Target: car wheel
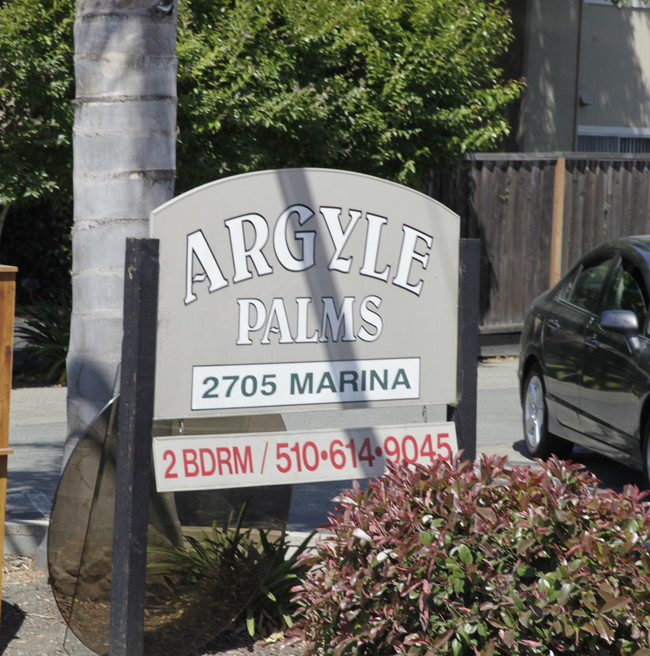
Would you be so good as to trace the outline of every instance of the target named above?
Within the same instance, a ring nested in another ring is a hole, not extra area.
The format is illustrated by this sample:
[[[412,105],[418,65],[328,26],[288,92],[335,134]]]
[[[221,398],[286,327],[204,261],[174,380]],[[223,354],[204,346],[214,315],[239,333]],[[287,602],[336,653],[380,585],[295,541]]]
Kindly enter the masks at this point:
[[[531,457],[545,459],[554,454],[563,459],[569,456],[573,444],[548,432],[548,420],[545,390],[541,372],[538,366],[534,366],[527,376],[524,390],[523,413],[523,422],[524,436],[526,448]]]

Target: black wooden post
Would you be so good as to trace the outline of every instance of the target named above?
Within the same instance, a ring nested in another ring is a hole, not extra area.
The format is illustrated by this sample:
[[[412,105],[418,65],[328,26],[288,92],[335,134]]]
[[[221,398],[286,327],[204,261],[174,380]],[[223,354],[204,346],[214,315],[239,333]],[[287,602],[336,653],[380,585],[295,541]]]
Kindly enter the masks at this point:
[[[478,326],[479,322],[480,239],[460,239],[459,323],[457,371],[459,399],[456,406],[447,405],[447,420],[455,422],[458,441],[458,448],[463,450],[463,457],[473,461],[476,457],[477,427],[477,372],[479,352]]]
[[[122,349],[121,379],[116,466],[116,487],[110,624],[109,635],[109,656],[143,656],[144,616],[147,540],[155,361],[158,287],[158,240],[130,238],[126,245],[124,309],[124,333]]]

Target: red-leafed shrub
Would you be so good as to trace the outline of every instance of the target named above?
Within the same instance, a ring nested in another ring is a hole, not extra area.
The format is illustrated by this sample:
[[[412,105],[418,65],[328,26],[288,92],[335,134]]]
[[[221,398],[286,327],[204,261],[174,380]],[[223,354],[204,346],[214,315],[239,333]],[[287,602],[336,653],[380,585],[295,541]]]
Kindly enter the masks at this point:
[[[325,527],[333,536],[323,539],[311,557],[309,575],[295,590],[297,635],[308,641],[307,654],[385,656],[393,654],[426,655],[564,654],[573,656],[650,655],[650,557],[645,546],[650,532],[650,507],[636,488],[629,486],[621,493],[599,489],[597,479],[577,464],[551,459],[538,470],[506,465],[506,458],[485,457],[475,465],[467,461],[438,462],[428,469],[393,466],[363,492],[358,486],[342,495],[336,512]]]

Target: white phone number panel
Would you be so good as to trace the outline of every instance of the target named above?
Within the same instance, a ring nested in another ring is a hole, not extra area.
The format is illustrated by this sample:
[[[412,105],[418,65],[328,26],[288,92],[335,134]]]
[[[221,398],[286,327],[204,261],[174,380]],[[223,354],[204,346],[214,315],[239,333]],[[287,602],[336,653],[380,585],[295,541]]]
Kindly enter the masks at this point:
[[[153,439],[153,459],[158,492],[227,488],[329,481],[376,477],[381,476],[388,461],[414,464],[429,465],[437,460],[449,461],[458,449],[454,422],[415,424],[388,427],[329,430],[324,431],[157,437]]]

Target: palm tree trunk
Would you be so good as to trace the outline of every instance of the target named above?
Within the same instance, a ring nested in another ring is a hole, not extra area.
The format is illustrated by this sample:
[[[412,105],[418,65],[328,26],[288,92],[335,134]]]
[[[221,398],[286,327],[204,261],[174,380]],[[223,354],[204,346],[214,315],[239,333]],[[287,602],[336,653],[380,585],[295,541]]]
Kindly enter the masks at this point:
[[[77,0],[75,27],[75,60],[76,90],[74,134],[74,220],[72,236],[73,261],[72,274],[73,302],[70,345],[67,363],[68,399],[68,437],[64,454],[64,462],[97,413],[111,397],[121,354],[125,238],[147,236],[149,211],[173,197],[175,168],[176,96],[177,61],[175,56],[178,0],[81,0]]]

